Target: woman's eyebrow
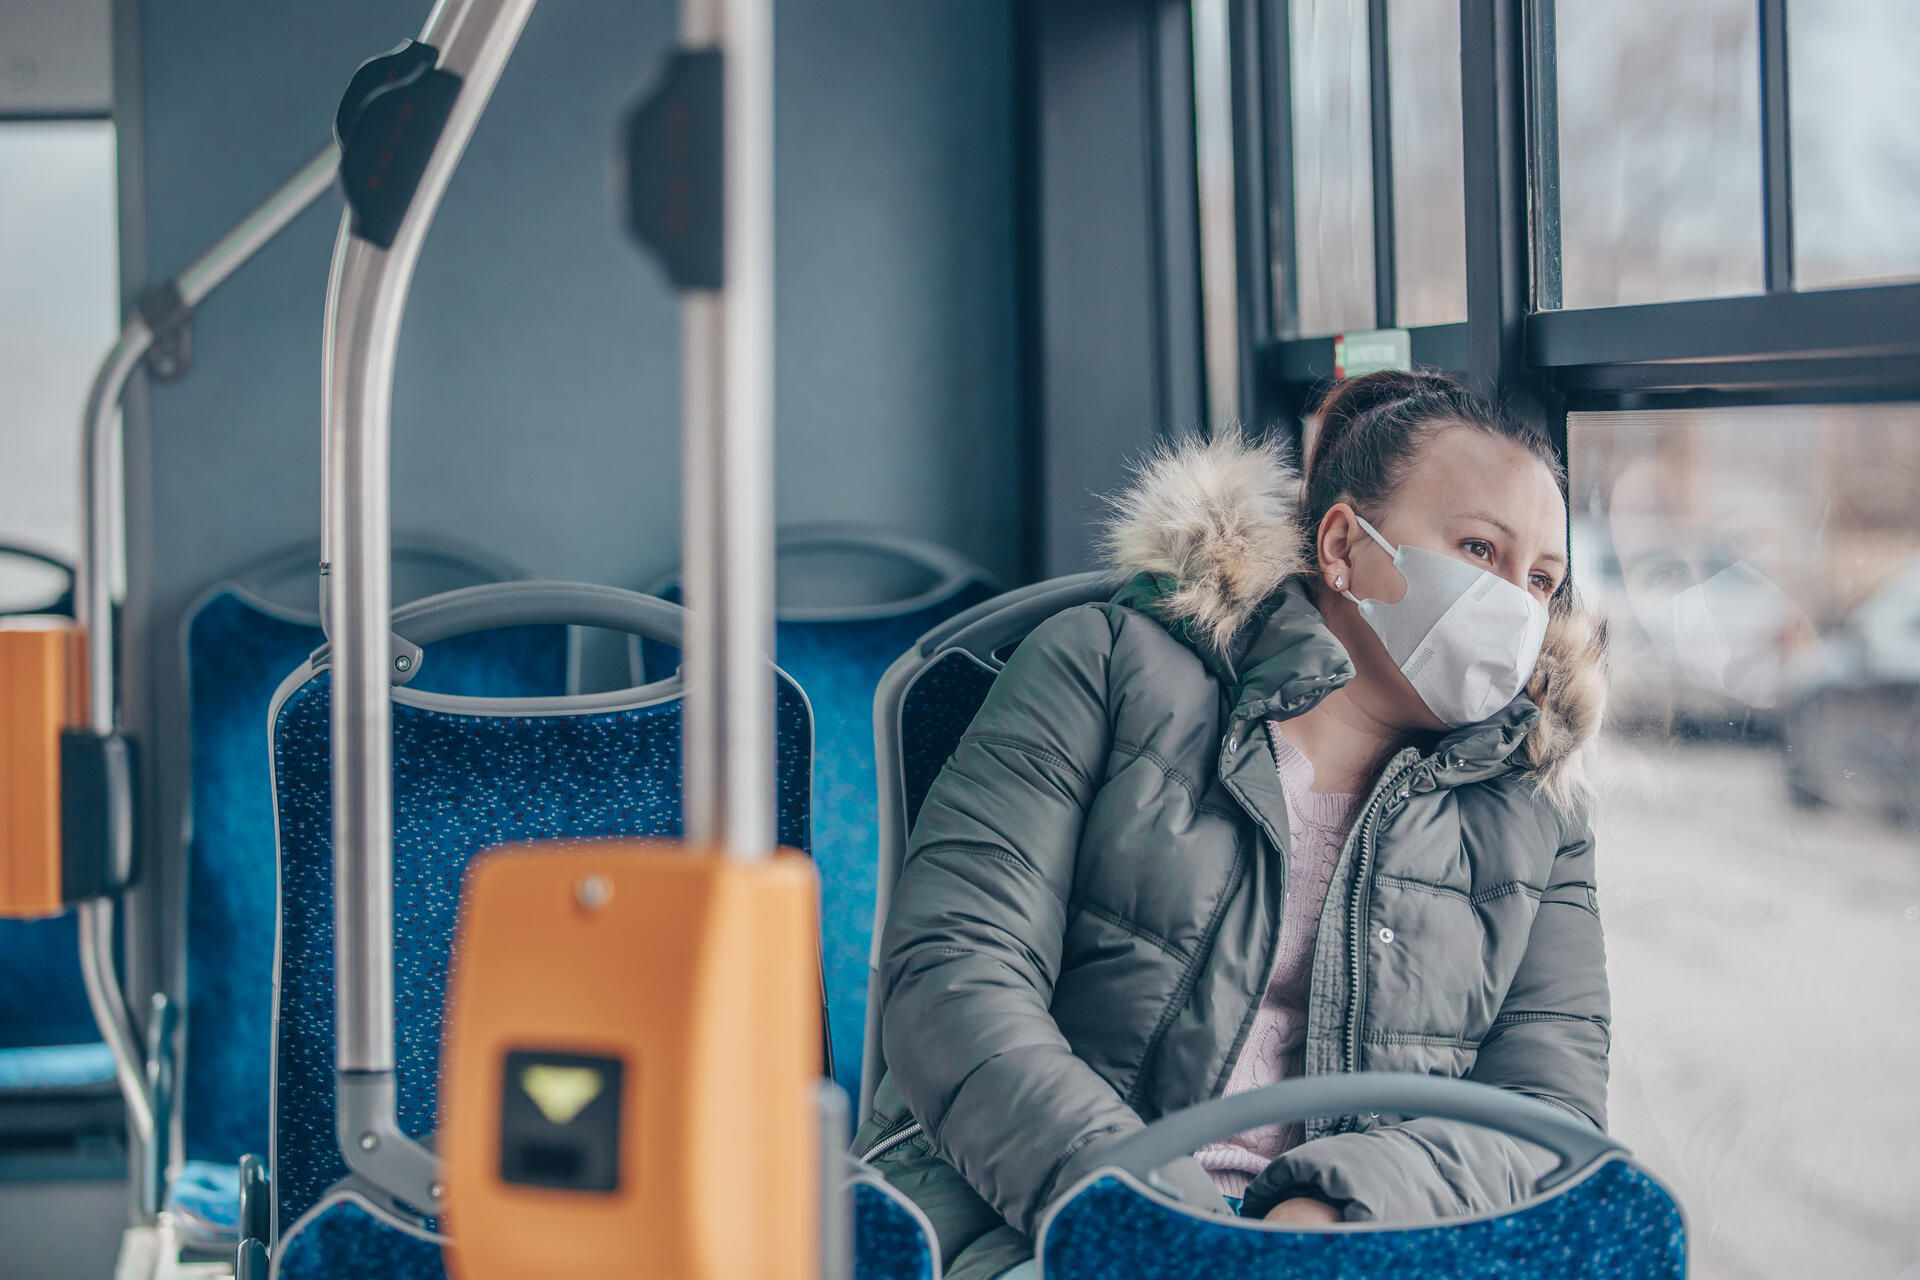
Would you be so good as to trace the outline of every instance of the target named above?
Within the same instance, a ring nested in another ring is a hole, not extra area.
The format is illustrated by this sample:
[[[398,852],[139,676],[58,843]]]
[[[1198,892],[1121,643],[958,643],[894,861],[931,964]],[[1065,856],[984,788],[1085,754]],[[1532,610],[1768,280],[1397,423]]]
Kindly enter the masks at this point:
[[[1518,535],[1508,523],[1489,513],[1481,511],[1462,513],[1464,519],[1481,521],[1494,527],[1510,540],[1518,542]],[[1542,554],[1541,560],[1564,567],[1567,563],[1567,556],[1562,552],[1549,551]]]

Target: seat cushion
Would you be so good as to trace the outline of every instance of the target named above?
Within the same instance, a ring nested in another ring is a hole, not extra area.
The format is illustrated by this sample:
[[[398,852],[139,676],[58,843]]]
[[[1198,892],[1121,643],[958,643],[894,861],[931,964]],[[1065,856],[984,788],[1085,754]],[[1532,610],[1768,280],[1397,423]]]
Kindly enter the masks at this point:
[[[239,1178],[237,1166],[189,1160],[180,1170],[168,1188],[165,1208],[171,1215],[182,1240],[195,1245],[235,1244],[238,1239],[239,1205]]]
[[[104,1042],[0,1049],[0,1092],[90,1089],[113,1085],[116,1074],[111,1054]]]

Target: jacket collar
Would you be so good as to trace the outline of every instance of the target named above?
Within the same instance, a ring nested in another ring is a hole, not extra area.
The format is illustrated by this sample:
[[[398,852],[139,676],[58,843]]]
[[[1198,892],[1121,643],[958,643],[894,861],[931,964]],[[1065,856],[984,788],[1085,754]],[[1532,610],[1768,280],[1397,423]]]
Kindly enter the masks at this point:
[[[1223,651],[1186,620],[1166,617],[1163,608],[1172,584],[1160,576],[1142,574],[1123,585],[1113,601],[1156,617],[1198,655],[1224,688],[1231,725],[1239,729],[1271,718],[1285,720],[1301,714],[1353,679],[1354,671],[1348,654],[1312,602],[1304,576],[1288,577],[1271,593]],[[1542,714],[1524,692],[1492,717],[1430,738],[1427,752],[1435,782],[1451,785],[1482,780],[1528,762],[1513,759]]]

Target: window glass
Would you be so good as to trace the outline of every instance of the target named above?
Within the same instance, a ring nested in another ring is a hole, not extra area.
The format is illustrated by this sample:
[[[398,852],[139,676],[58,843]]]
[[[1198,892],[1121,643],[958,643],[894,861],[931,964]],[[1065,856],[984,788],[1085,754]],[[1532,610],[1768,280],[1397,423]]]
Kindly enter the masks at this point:
[[[1796,284],[1810,288],[1920,275],[1920,74],[1920,7],[1911,0],[1791,0],[1787,12]]]
[[[1296,333],[1319,334],[1374,327],[1374,294],[1368,28],[1366,0],[1294,0],[1287,8],[1290,15],[1297,319]]]
[[[1465,260],[1464,177],[1459,47],[1459,0],[1388,0],[1388,32],[1394,201],[1397,324],[1407,326],[1464,321],[1467,315]]]
[[[1612,0],[1603,4],[1558,4],[1555,18],[1563,306],[1588,307],[1751,293],[1763,289],[1763,244],[1760,163],[1758,7],[1752,0]]]
[[[0,545],[30,548],[72,563],[78,546],[79,428],[90,379],[117,332],[117,267],[114,137],[111,124],[97,121],[0,122],[0,339]],[[46,566],[20,557],[0,555],[0,612],[48,604]]]
[[[1572,415],[1568,423],[1575,578],[1609,625],[1612,695],[1596,765],[1599,898],[1614,1008],[1609,1127],[1674,1188],[1687,1209],[1697,1272],[1717,1276],[1898,1275],[1920,1255],[1913,1206],[1920,1201],[1920,1093],[1912,1085],[1920,1048],[1920,666],[1920,404]]]

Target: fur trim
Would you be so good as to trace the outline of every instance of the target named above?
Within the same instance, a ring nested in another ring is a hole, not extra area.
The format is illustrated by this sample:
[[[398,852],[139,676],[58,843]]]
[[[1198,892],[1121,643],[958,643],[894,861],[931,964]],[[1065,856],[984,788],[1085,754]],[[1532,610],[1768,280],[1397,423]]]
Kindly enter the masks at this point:
[[[1542,649],[1527,687],[1528,696],[1542,712],[1526,740],[1526,750],[1541,789],[1555,809],[1565,816],[1592,796],[1586,768],[1586,748],[1598,735],[1604,715],[1607,687],[1604,627],[1575,603],[1557,609],[1549,622]]]
[[[1235,426],[1205,438],[1194,436],[1157,445],[1135,470],[1133,484],[1112,498],[1101,546],[1111,564],[1129,577],[1142,572],[1174,580],[1174,590],[1159,606],[1167,618],[1188,622],[1214,647],[1224,652],[1255,611],[1286,577],[1311,567],[1296,519],[1301,481],[1279,441],[1248,442]]]
[[[1284,578],[1312,569],[1312,559],[1297,517],[1303,487],[1285,446],[1276,440],[1251,441],[1235,426],[1206,438],[1194,436],[1156,446],[1135,469],[1131,485],[1111,498],[1101,546],[1111,566],[1126,577],[1144,573],[1171,580],[1172,588],[1156,607],[1167,619],[1189,623],[1200,638],[1224,653]],[[1583,750],[1598,734],[1605,702],[1604,630],[1575,604],[1556,607],[1527,691],[1542,713],[1526,740],[1527,758],[1548,801],[1564,815],[1587,795]]]

